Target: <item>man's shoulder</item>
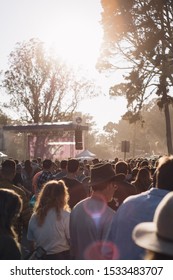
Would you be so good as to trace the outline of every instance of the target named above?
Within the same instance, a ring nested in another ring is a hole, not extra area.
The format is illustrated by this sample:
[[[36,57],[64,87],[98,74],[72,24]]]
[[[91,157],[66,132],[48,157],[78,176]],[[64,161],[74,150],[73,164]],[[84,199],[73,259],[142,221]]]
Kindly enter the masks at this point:
[[[150,189],[146,191],[139,194],[138,194],[131,196],[130,196],[125,199],[123,204],[128,204],[140,202],[150,200],[156,200],[157,195],[159,197],[164,197],[164,196],[167,192],[167,191],[155,188],[151,188],[153,189]]]
[[[126,198],[125,199],[122,204],[124,207],[128,207],[129,204],[133,204],[139,202],[137,201],[141,201],[145,200],[146,196],[146,195],[143,194],[145,193],[141,193],[139,194],[131,195]]]
[[[47,175],[52,174],[51,171],[47,170],[42,170],[42,173],[41,171],[39,176],[41,176],[39,177]]]
[[[130,188],[135,189],[135,186],[133,184],[126,180],[123,181],[123,182],[125,186]]]
[[[128,182],[128,181],[125,180],[117,183],[118,188],[116,192],[116,194],[125,194],[129,196],[129,195],[133,195],[136,194],[136,190],[135,186]]]
[[[61,179],[66,183],[64,184],[70,184],[72,186],[83,186],[83,184],[78,180],[74,178],[70,178],[65,176]]]
[[[64,171],[60,171],[60,172],[54,175],[54,178],[57,180],[63,179],[66,175],[66,172]]]
[[[0,188],[2,188],[12,190],[16,192],[18,194],[24,196],[25,194],[25,192],[19,187],[13,184],[12,182],[4,180],[0,180]]]
[[[51,171],[47,171],[43,170],[38,176],[38,182],[44,180],[46,178],[54,179],[53,178],[53,173],[52,175]]]
[[[80,201],[75,205],[71,211],[71,213],[72,213],[79,210],[79,209],[83,208],[85,212],[86,210],[87,201],[91,200],[90,199],[90,197],[86,197],[88,198],[85,198]]]

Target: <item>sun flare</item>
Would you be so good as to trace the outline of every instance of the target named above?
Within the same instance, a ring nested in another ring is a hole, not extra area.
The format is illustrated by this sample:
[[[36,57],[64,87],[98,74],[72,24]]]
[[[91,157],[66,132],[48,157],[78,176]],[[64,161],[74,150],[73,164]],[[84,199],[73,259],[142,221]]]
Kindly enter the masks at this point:
[[[81,74],[95,83],[100,88],[103,95],[108,95],[110,85],[113,85],[122,78],[115,74],[112,77],[101,75],[95,68],[100,52],[103,35],[103,28],[100,23],[101,21],[102,6],[100,0],[12,0],[6,0],[1,2],[0,32],[1,30],[1,57],[0,61],[1,69],[8,69],[8,57],[12,50],[15,49],[17,42],[29,41],[32,38],[39,38],[45,45],[46,49],[51,50],[55,56],[62,58],[69,66],[79,68]],[[77,110],[85,114],[93,115],[98,126],[101,127],[106,124],[109,120],[116,121],[121,114],[121,109],[124,108],[124,102],[119,103],[109,99],[109,95],[104,98],[99,95],[97,98],[84,100],[78,106]]]
[[[45,35],[45,41],[50,45],[54,52],[68,63],[72,64],[73,66],[78,65],[83,65],[86,67],[96,64],[99,53],[99,49],[101,44],[102,36],[102,29],[99,23],[99,17],[100,13],[98,7],[98,1],[93,1],[93,7],[97,12],[98,16],[96,19],[96,15],[91,8],[91,5],[87,5],[87,1],[76,1],[78,0],[72,2],[74,3],[68,1],[68,5],[65,5],[66,1],[64,3],[59,9],[57,15],[50,19],[49,23],[51,27],[47,31]],[[96,3],[97,4],[97,11],[96,9]]]

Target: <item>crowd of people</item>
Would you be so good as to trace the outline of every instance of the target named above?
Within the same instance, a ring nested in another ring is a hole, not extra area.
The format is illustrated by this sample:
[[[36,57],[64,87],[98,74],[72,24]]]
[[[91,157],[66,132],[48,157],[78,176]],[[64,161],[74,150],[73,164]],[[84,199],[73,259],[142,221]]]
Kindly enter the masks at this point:
[[[49,159],[28,159],[21,162],[16,159],[8,158],[1,163],[0,172],[0,259],[4,260],[11,259],[32,259],[33,253],[38,252],[34,256],[40,259],[55,260],[132,260],[155,259],[173,259],[173,156],[163,156],[154,160],[142,158],[124,160],[116,158],[112,161],[95,159],[82,161],[74,158],[53,161]]]

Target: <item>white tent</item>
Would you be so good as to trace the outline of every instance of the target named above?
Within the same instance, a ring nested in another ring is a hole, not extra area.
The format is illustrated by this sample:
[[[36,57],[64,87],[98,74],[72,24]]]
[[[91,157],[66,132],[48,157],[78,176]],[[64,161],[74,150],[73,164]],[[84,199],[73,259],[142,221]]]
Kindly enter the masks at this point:
[[[0,152],[0,158],[2,158],[9,157],[7,155],[2,152]]]
[[[80,153],[77,155],[76,154],[76,158],[80,159],[84,159],[82,160],[86,159],[90,159],[90,160],[96,157],[96,155],[88,150],[86,149]]]

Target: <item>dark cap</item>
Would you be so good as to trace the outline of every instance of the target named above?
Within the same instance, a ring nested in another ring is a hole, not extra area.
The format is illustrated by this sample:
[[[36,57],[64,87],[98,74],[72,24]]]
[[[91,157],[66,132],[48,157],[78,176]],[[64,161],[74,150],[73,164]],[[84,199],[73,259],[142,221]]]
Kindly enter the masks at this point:
[[[101,183],[107,182],[112,180],[112,181],[116,180],[119,176],[120,175],[116,175],[111,164],[109,163],[101,163],[94,165],[91,169],[91,173],[90,180],[89,182],[90,186],[94,186]]]

